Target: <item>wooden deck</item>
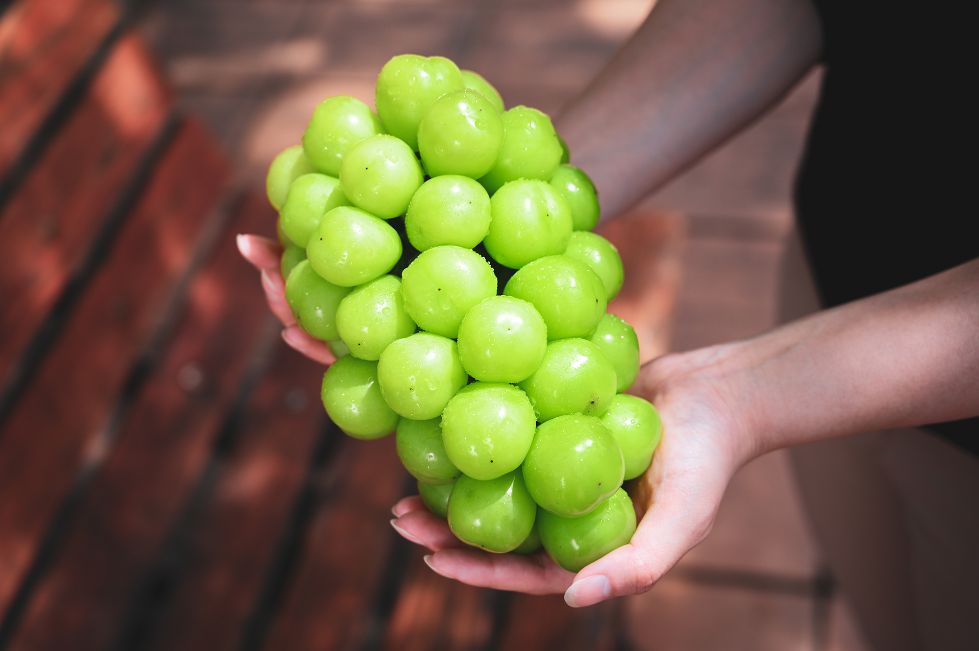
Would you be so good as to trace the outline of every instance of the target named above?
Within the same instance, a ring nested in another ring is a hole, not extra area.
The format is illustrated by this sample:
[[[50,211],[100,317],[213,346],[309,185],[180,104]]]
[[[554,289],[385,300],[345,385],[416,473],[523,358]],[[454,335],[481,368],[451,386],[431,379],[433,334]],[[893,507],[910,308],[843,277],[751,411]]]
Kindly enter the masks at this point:
[[[391,439],[368,443],[347,439],[326,419],[318,398],[322,369],[285,347],[262,301],[256,275],[235,253],[235,233],[273,233],[274,215],[261,194],[260,176],[271,153],[291,142],[314,101],[329,93],[368,95],[372,76],[387,57],[398,51],[439,51],[489,75],[509,99],[553,110],[582,85],[645,11],[648,1],[620,0],[607,12],[597,0],[581,0],[570,10],[555,0],[455,3],[438,0],[339,2],[183,2],[149,5],[101,0],[17,0],[0,5],[0,403],[0,650],[120,649],[709,649],[734,638],[739,649],[859,649],[842,602],[833,594],[798,509],[783,458],[769,455],[737,477],[713,535],[649,596],[582,611],[569,610],[560,597],[533,597],[471,588],[437,577],[388,525],[390,505],[414,487],[398,464]],[[784,168],[773,177],[760,159],[791,158],[804,125],[811,88],[789,101],[770,119],[631,214],[604,227],[627,261],[627,284],[612,309],[637,324],[644,357],[759,331],[773,323],[774,268],[788,229]],[[732,159],[739,160],[737,184],[703,192]],[[361,38],[371,30],[392,35],[383,44]],[[552,25],[544,37],[529,24]],[[705,603],[716,616],[703,622]]]

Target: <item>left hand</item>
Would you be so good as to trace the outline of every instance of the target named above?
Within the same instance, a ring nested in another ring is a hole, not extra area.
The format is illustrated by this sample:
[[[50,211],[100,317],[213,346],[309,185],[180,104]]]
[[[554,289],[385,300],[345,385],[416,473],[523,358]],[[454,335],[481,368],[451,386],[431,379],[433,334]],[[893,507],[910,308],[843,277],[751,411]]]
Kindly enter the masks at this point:
[[[433,551],[424,559],[434,572],[471,585],[536,594],[563,593],[569,606],[588,606],[611,598],[643,592],[652,587],[683,555],[707,536],[730,477],[752,454],[737,415],[727,407],[733,404],[725,384],[724,362],[734,346],[719,346],[653,360],[642,368],[635,392],[657,405],[664,427],[663,439],[647,472],[627,485],[642,518],[631,541],[574,574],[557,566],[543,551],[528,556],[489,553],[467,546],[454,537],[445,521],[430,513],[417,496],[406,497],[394,505],[392,525],[402,536]]]

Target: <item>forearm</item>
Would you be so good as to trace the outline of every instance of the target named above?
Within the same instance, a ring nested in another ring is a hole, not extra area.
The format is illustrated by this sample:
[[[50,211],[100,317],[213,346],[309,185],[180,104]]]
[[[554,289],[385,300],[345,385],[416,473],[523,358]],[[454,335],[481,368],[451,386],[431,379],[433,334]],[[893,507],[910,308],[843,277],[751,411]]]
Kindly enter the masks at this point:
[[[596,79],[559,117],[557,127],[572,151],[573,163],[586,170],[596,183],[605,217],[617,214],[663,183],[751,121],[785,94],[816,61],[821,47],[820,23],[809,0],[660,0],[644,23]]]
[[[743,409],[746,435],[752,437],[758,452],[828,437],[953,420],[979,415],[979,259],[913,284],[811,316],[735,346],[720,366],[733,391],[731,409]]]

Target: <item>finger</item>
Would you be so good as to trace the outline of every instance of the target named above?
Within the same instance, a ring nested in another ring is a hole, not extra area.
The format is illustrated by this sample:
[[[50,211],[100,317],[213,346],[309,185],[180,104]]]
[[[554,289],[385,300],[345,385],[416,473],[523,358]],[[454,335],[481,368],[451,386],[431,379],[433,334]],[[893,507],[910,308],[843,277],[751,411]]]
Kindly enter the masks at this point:
[[[558,566],[542,552],[528,556],[513,554],[495,554],[468,548],[454,548],[440,551],[425,557],[425,561],[432,570],[441,575],[474,586],[536,594],[556,594],[567,589],[574,575]]]
[[[696,498],[692,504],[685,487],[660,486],[656,500],[646,514],[630,542],[592,563],[580,571],[565,594],[565,601],[572,607],[590,606],[610,598],[640,593],[648,590],[687,552],[706,537],[721,499],[726,482],[719,479],[712,482],[704,478],[704,483],[695,488]]]
[[[263,269],[261,272],[261,281],[267,304],[271,310],[284,326],[293,326],[296,322],[295,316],[286,299],[284,285],[281,274],[278,270],[267,270]]]
[[[392,525],[398,533],[410,541],[428,548],[433,551],[437,551],[463,545],[452,533],[445,521],[423,508],[406,514],[396,519],[391,520]]]
[[[397,518],[407,513],[427,508],[419,495],[413,495],[400,499],[392,508],[392,512]]]
[[[282,248],[277,242],[260,236],[248,234],[239,234],[236,239],[237,246],[242,256],[254,266],[261,270],[277,270],[280,264]]]
[[[329,365],[336,361],[334,354],[329,349],[324,342],[314,339],[297,326],[293,325],[286,328],[282,331],[282,338],[288,345],[305,356],[324,365]]]

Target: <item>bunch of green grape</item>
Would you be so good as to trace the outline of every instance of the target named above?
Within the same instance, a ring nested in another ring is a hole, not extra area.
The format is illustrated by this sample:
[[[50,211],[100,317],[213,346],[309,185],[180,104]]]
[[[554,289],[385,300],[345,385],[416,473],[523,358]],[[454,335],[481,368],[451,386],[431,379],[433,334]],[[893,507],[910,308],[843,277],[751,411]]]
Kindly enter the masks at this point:
[[[506,110],[500,94],[479,74],[461,70],[447,58],[399,54],[382,67],[376,83],[376,111],[350,96],[329,97],[317,106],[299,144],[282,152],[272,161],[267,180],[268,198],[277,210],[287,299],[302,329],[329,344],[339,359],[325,372],[321,395],[328,416],[352,438],[375,439],[396,431],[397,451],[429,510],[445,518],[459,540],[492,552],[532,552],[542,547],[561,566],[574,571],[629,541],[636,528],[635,511],[621,484],[644,473],[662,436],[659,415],[648,401],[621,393],[635,381],[639,366],[638,340],[632,326],[605,310],[624,282],[622,262],[613,244],[591,231],[600,216],[595,187],[583,171],[569,164],[568,150],[545,113],[522,105]]]

